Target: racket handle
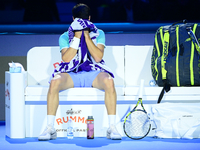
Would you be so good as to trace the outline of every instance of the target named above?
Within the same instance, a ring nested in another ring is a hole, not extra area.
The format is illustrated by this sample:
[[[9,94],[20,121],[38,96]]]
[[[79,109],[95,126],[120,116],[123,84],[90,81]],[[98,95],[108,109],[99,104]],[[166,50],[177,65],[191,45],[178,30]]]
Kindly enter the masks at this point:
[[[142,98],[143,92],[144,83],[144,79],[141,79],[139,90],[139,98]]]

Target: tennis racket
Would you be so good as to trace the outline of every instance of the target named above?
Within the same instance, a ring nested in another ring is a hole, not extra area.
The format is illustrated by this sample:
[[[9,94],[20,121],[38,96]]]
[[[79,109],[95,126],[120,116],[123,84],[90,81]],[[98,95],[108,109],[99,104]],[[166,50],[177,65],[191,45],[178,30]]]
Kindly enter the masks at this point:
[[[139,91],[139,97],[136,106],[129,112],[125,118],[123,126],[124,131],[127,136],[132,139],[137,140],[141,139],[148,135],[149,132],[151,128],[150,119],[148,115],[147,114],[146,110],[144,108],[142,101],[142,93],[144,84],[144,80],[141,80]],[[140,103],[142,109],[137,109],[137,108]]]

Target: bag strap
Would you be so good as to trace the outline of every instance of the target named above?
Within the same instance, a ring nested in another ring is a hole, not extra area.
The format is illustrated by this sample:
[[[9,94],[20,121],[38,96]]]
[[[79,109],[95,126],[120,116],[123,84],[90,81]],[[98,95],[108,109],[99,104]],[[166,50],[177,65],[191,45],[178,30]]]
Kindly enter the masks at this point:
[[[161,60],[161,68],[162,76],[162,80],[165,80],[166,78],[167,70],[165,69],[166,59],[168,54],[169,42],[169,35],[170,37],[169,32],[167,29],[164,34],[163,45],[163,50]]]
[[[164,95],[164,93],[170,91],[171,88],[167,81],[167,80],[162,81],[164,82],[164,85],[159,96],[157,103],[159,104],[161,101]]]
[[[167,70],[165,69],[166,59],[168,54],[169,42],[170,34],[169,36],[169,32],[167,29],[164,34],[163,43],[163,50],[161,60],[161,68],[162,76],[162,80],[164,84],[163,88],[159,96],[157,103],[160,103],[164,95],[164,91],[168,92],[170,90],[170,86],[167,81],[167,76],[166,78],[167,74]]]
[[[164,87],[163,87],[159,96],[157,103],[159,104],[161,101],[164,95],[164,89],[165,91]]]
[[[177,86],[180,86],[179,71],[179,56],[180,50],[179,35],[179,25],[176,25],[176,44],[177,48],[176,63],[176,78]]]
[[[157,82],[158,78],[158,70],[157,65],[158,59],[160,56],[160,51],[158,43],[158,37],[157,36],[158,32],[156,32],[155,37],[155,44],[157,52],[157,58],[155,60],[155,65],[153,67],[155,68],[156,74],[156,78],[155,76]],[[161,35],[161,41],[163,36],[162,35],[162,31],[163,27],[161,26],[159,29],[160,37]]]
[[[186,30],[188,31],[188,35],[189,35],[192,41],[196,48],[196,51],[197,49],[199,56],[200,54],[200,45],[195,35],[195,31],[196,31],[197,24],[194,24],[193,30],[193,32],[191,27],[187,27]]]
[[[197,24],[194,24],[193,29],[193,31],[191,27],[187,27],[186,30],[189,36],[190,36],[191,42],[191,51],[190,66],[190,79],[191,85],[194,85],[194,67],[193,69],[194,65],[193,63],[194,55],[195,47],[196,45],[196,49],[199,55],[200,51],[198,44],[199,45],[198,41],[195,35],[196,30],[197,26]]]
[[[172,24],[172,26],[176,25],[177,24],[182,23],[186,24],[188,22],[185,18],[184,20],[181,20]]]

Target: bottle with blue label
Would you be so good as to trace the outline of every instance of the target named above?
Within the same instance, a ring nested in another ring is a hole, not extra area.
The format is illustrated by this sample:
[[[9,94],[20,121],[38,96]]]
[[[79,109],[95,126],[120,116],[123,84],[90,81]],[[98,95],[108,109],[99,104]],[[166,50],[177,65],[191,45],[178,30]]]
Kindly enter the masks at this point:
[[[73,139],[74,135],[73,131],[72,120],[70,118],[68,122],[67,133],[67,138],[69,139]]]

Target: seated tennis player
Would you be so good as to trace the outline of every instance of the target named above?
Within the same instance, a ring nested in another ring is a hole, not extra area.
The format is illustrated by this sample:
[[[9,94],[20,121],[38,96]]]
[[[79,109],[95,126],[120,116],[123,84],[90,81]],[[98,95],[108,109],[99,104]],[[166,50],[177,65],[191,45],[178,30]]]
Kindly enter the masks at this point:
[[[114,77],[111,70],[106,66],[102,58],[104,53],[105,43],[105,35],[103,31],[99,29],[91,22],[90,9],[87,5],[83,4],[78,4],[72,8],[73,17],[73,21],[68,30],[68,31],[62,34],[59,39],[59,44],[63,62],[56,68],[52,76],[47,97],[47,126],[43,133],[39,135],[38,140],[49,140],[57,138],[57,133],[54,127],[54,123],[57,109],[59,104],[59,91],[60,91],[75,87],[92,87],[100,89],[105,91],[105,105],[107,110],[109,121],[109,127],[107,131],[107,138],[112,139],[121,139],[121,136],[118,132],[115,126],[116,110],[116,93],[113,79]]]

